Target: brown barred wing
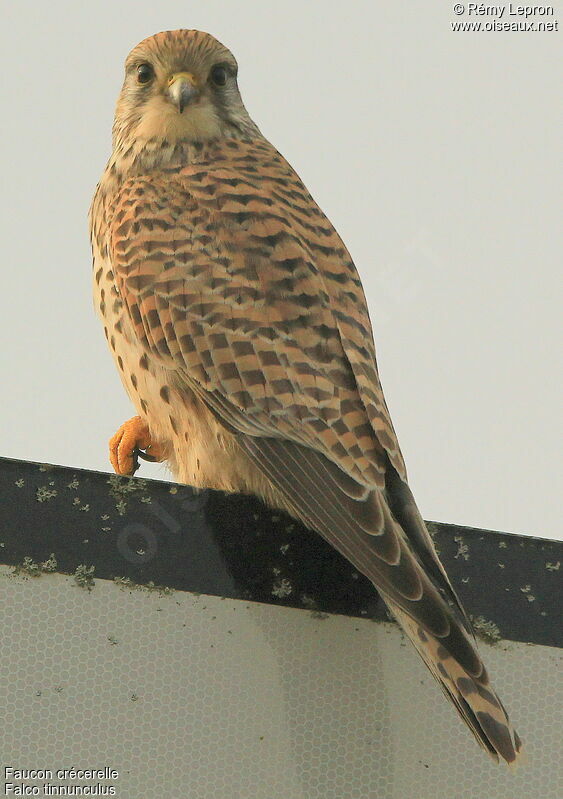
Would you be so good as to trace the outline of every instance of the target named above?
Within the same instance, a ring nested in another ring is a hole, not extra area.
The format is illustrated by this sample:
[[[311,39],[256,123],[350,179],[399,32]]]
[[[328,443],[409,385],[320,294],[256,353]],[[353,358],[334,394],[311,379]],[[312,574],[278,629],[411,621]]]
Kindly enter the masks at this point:
[[[437,657],[445,670],[445,656],[482,690],[470,690],[482,699],[488,680],[459,607],[416,508],[404,494],[404,466],[379,383],[370,324],[359,278],[340,239],[286,162],[267,143],[249,144],[226,142],[209,163],[133,179],[124,184],[113,208],[110,249],[117,285],[135,335],[146,351],[175,373],[177,385],[188,384],[222,422],[236,433],[241,446],[284,498],[288,508],[330,542],[371,579],[403,622],[434,674],[443,682]],[[476,734],[509,761],[511,757],[505,735],[515,742],[501,705],[492,694],[489,731],[480,726]],[[465,708],[449,686],[449,693],[457,708]],[[476,731],[471,715],[465,712],[466,721]]]
[[[137,336],[147,350],[169,366],[185,372],[208,390],[218,391],[240,410],[259,435],[281,436],[316,448],[362,483],[384,485],[386,453],[401,459],[369,350],[373,345],[364,301],[365,325],[356,322],[357,336],[367,342],[366,360],[372,362],[372,393],[379,398],[370,418],[341,336],[337,315],[345,306],[345,299],[335,299],[318,254],[297,228],[294,211],[278,197],[273,198],[275,172],[268,181],[234,171],[220,164],[197,172],[194,166],[178,174],[150,176],[125,183],[115,204],[111,241],[112,263],[118,287]],[[317,226],[325,242],[333,228],[318,210]],[[350,295],[352,283],[339,286],[343,297]],[[337,247],[333,260],[336,272],[340,251]]]
[[[447,697],[452,703],[479,743],[493,759],[513,763],[520,753],[521,743],[500,700],[492,687],[485,667],[477,650],[471,630],[453,592],[447,588],[433,565],[427,573],[404,539],[404,532],[396,521],[387,501],[387,495],[394,490],[391,484],[386,496],[378,489],[360,491],[358,486],[322,455],[289,442],[242,436],[242,446],[286,498],[288,509],[325,538],[364,574],[370,578]],[[438,591],[436,585],[442,586],[443,594]],[[390,476],[395,471],[390,464]]]

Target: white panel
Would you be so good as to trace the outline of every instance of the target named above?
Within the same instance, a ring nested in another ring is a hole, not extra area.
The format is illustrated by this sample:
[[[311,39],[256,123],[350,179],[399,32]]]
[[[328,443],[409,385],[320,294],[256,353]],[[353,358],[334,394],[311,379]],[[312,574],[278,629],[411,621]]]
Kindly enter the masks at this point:
[[[0,606],[3,610],[0,703],[4,722],[0,736],[1,765],[22,768],[116,767],[120,778],[100,784],[114,784],[121,799],[406,799],[450,799],[457,796],[484,799],[561,799],[561,741],[563,737],[562,653],[560,649],[504,642],[483,648],[495,682],[526,744],[529,763],[515,771],[493,764],[478,748],[396,626],[337,616],[320,619],[306,611],[179,593],[169,595],[125,590],[99,579],[91,592],[75,586],[72,579],[57,574],[24,580],[4,568],[0,576]],[[75,780],[65,784],[87,784],[97,780]]]

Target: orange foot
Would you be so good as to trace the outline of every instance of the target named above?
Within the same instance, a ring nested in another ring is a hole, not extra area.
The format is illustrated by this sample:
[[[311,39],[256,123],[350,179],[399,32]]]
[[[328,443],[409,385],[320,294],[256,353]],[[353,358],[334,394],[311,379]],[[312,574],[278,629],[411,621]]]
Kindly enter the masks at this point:
[[[135,416],[123,424],[109,441],[109,448],[110,460],[115,471],[118,475],[133,476],[139,467],[139,457],[148,461],[159,462],[165,458],[158,445],[152,443],[148,425],[140,416]]]

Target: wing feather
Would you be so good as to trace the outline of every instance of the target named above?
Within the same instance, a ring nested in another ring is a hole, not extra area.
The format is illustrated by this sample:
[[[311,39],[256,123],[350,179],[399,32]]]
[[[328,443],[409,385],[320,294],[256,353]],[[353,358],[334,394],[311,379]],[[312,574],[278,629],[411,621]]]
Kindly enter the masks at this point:
[[[519,745],[477,653],[469,623],[445,573],[406,482],[405,468],[379,382],[371,326],[360,280],[343,243],[289,165],[266,141],[224,143],[208,163],[131,179],[122,186],[115,202],[110,247],[116,282],[133,332],[140,344],[174,374],[177,387],[188,386],[235,436],[239,445],[277,491],[289,511],[321,534],[373,582],[458,710],[484,747],[511,762]]]

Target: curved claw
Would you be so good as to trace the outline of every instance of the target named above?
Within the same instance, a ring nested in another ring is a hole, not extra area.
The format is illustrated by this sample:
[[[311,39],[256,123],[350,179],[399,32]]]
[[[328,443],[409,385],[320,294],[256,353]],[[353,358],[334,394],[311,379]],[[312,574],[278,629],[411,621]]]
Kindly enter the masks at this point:
[[[135,449],[135,454],[140,458],[148,462],[158,462],[159,458],[145,451],[139,449]]]
[[[139,458],[152,462],[157,462],[163,459],[160,452],[159,448],[152,443],[147,423],[141,417],[137,416],[124,423],[110,440],[109,445],[111,463],[116,473],[121,475],[128,476],[133,476],[140,466]],[[146,450],[152,449],[150,453]]]

